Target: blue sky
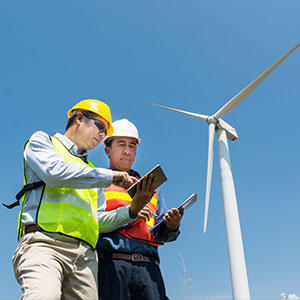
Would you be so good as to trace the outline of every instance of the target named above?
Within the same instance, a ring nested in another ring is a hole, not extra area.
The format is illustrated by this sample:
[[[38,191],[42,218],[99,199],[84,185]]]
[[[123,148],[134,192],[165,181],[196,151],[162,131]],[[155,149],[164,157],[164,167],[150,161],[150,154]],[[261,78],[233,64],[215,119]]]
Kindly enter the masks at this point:
[[[64,130],[67,121],[66,112],[77,102],[86,98],[97,98],[111,105],[113,119],[127,118],[136,124],[143,140],[138,152],[135,167],[142,175],[159,162],[169,179],[162,187],[169,208],[176,206],[193,192],[198,193],[199,201],[185,213],[181,229],[181,236],[176,242],[160,247],[161,266],[169,297],[173,299],[184,299],[183,283],[180,278],[183,272],[178,253],[182,254],[190,281],[188,299],[228,299],[232,297],[219,168],[216,143],[207,234],[203,234],[203,221],[207,152],[207,124],[192,118],[150,106],[146,103],[151,102],[204,114],[212,114],[300,41],[299,1],[257,1],[154,0],[150,1],[140,0],[82,1],[76,0],[28,1],[4,1],[0,3],[1,66],[0,71],[2,115],[1,180],[1,202],[10,203],[22,185],[22,156],[24,143],[36,130],[43,130],[51,134]],[[235,110],[224,116],[224,120],[237,129],[239,139],[229,144],[244,244],[251,299],[279,299],[282,292],[300,295],[299,240],[300,217],[299,150],[298,116],[299,109],[300,48],[278,68]],[[18,208],[10,211],[2,207],[0,292],[0,299],[17,299],[21,293],[12,271],[11,258],[17,245],[16,234]],[[101,145],[90,154],[90,159],[95,165],[107,167],[108,163]]]

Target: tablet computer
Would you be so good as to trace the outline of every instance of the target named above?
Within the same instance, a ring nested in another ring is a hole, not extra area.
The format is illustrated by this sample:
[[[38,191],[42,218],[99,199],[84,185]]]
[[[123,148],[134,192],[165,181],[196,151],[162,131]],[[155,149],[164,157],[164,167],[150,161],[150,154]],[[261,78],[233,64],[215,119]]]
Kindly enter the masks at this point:
[[[179,211],[183,206],[185,210],[186,209],[193,205],[197,200],[197,194],[194,193],[188,197],[185,201],[180,204],[177,208]],[[161,221],[158,222],[154,227],[150,229],[150,233],[154,235],[157,232],[164,226],[165,226],[165,224],[162,219]]]
[[[188,197],[178,208],[179,211],[183,206],[184,208],[185,209],[186,209],[193,205],[197,200],[197,194],[194,193]]]
[[[129,195],[130,195],[132,199],[136,192],[136,185],[146,176],[150,174],[154,174],[152,175],[156,178],[155,189],[156,189],[167,180],[167,178],[162,169],[160,166],[161,165],[156,165],[153,169],[149,171],[146,175],[132,185],[127,191]]]

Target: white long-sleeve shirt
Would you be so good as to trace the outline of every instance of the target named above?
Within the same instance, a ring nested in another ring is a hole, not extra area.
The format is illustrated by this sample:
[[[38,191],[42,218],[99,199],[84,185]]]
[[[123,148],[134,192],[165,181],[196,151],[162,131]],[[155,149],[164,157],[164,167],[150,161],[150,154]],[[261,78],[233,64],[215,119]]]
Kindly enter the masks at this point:
[[[134,220],[129,215],[129,207],[122,207],[114,211],[105,212],[106,206],[105,198],[101,187],[107,187],[112,183],[113,175],[112,170],[108,169],[75,166],[65,162],[60,154],[54,150],[51,140],[48,134],[39,130],[33,134],[29,140],[24,152],[24,157],[27,176],[27,183],[42,181],[50,188],[72,188],[81,189],[98,188],[98,218],[100,231],[105,232],[114,230]],[[35,224],[36,220],[37,212],[39,205],[43,188],[41,187],[27,192],[27,200],[23,208],[21,220],[23,225]],[[55,137],[59,139],[70,152],[77,156],[77,146],[65,136],[56,132]],[[87,152],[80,156],[84,159],[87,159]]]

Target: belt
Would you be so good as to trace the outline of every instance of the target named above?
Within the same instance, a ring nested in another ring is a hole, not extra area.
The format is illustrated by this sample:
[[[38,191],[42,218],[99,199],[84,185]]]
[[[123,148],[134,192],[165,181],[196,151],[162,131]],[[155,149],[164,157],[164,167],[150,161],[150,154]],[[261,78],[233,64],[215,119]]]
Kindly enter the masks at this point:
[[[25,231],[24,229],[23,234],[31,233],[34,232],[38,231],[42,231],[42,229],[38,226],[35,224],[29,224],[31,225],[26,225],[25,227]]]
[[[133,253],[135,254],[116,253],[98,253],[98,258],[101,259],[109,258],[112,259],[126,260],[135,262],[139,262],[154,263],[159,266],[159,262],[153,257],[147,256],[145,256],[141,254]]]

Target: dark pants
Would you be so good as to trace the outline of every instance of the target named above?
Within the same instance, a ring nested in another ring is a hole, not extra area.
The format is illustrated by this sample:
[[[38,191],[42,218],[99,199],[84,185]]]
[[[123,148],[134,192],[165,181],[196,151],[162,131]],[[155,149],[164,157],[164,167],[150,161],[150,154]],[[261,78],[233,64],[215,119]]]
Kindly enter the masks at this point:
[[[99,286],[98,289],[99,299],[102,300],[166,300],[170,299],[166,295],[165,287],[159,266],[154,263],[135,262],[108,258],[99,259],[98,282]]]

